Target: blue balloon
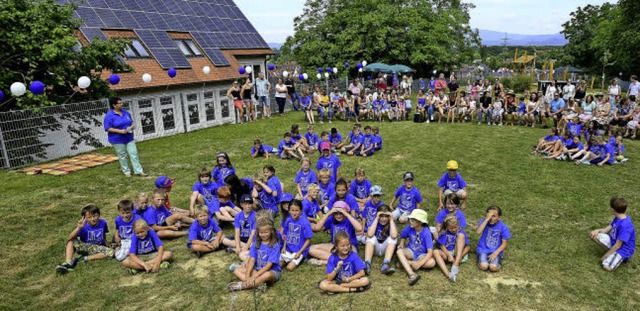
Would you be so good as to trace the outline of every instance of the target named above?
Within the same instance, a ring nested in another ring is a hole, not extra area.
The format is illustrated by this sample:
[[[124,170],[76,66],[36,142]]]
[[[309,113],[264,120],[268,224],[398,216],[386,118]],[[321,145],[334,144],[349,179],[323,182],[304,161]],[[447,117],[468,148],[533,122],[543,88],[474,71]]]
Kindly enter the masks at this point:
[[[299,75],[299,80],[303,81],[304,79],[304,75],[302,74]]]
[[[168,71],[168,75],[170,78],[174,78],[177,74],[177,73],[176,69],[172,68],[171,67]]]
[[[357,66],[358,69],[362,68],[362,66],[363,68],[362,63],[358,63]]]
[[[347,61],[345,64],[345,67],[349,68],[347,67],[349,67],[349,63]]]
[[[318,70],[319,73],[322,73],[323,72],[323,68],[321,67],[319,67]]]
[[[371,76],[367,76],[367,80],[371,80]]]
[[[120,80],[120,79],[119,75],[115,74],[113,74],[109,77],[108,82],[109,80],[110,84],[115,85],[119,84]]]
[[[4,96],[4,94],[0,89],[0,101],[3,100]]]
[[[30,84],[29,88],[32,93],[36,95],[39,95],[44,93],[45,85],[40,81],[34,81]]]
[[[332,72],[332,68],[331,67],[327,67],[326,70],[328,72]]]
[[[241,75],[246,73],[246,71],[244,67],[240,67],[238,71]]]
[[[269,70],[271,71],[275,70],[275,65],[273,64],[269,64],[268,67]]]

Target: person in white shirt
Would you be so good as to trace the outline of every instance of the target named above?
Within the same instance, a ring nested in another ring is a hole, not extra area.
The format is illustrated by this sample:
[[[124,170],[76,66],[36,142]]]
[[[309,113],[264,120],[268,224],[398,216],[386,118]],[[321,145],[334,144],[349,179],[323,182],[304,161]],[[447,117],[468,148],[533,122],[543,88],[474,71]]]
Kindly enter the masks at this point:
[[[638,80],[636,75],[632,75],[631,78],[631,82],[627,93],[627,97],[633,95],[637,98],[640,88],[640,83]]]
[[[572,84],[570,80],[568,80],[566,85],[563,88],[563,99],[564,99],[566,103],[570,98],[574,98],[575,96],[575,85]]]

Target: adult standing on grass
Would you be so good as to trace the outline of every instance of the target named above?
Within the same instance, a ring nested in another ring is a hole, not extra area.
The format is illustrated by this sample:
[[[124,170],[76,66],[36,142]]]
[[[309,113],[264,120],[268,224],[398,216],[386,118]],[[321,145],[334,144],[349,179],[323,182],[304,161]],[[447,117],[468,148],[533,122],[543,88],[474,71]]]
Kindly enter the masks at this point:
[[[264,77],[264,73],[260,72],[256,81],[256,91],[261,111],[261,116],[263,120],[265,117],[271,118],[271,112],[270,105],[268,97],[271,89],[271,85],[269,81]]]
[[[138,155],[133,132],[136,126],[129,112],[122,108],[123,104],[121,99],[117,97],[112,97],[109,101],[110,109],[105,116],[103,122],[105,131],[108,133],[108,140],[113,146],[118,156],[121,170],[127,177],[131,177],[131,171],[129,167],[129,158],[133,167],[133,173],[142,177],[148,176],[144,172],[142,167],[138,159]]]
[[[239,120],[240,124],[244,124],[244,115],[243,102],[241,98],[241,92],[237,81],[234,81],[231,88],[228,90],[227,95],[233,102],[234,106],[238,109],[239,113]]]
[[[289,75],[286,80],[285,84],[287,88],[288,98],[290,99],[293,109],[296,111],[300,110],[300,102],[298,94],[296,93],[295,84],[293,80],[292,75]]]
[[[283,82],[282,78],[279,78],[276,87],[276,91],[275,98],[278,105],[279,114],[283,117],[284,115],[284,109],[286,101],[287,93],[287,87]]]
[[[251,94],[253,89],[253,85],[250,78],[247,78],[241,89],[241,93],[244,105],[245,105],[247,113],[247,122],[254,120],[255,122],[256,118]]]

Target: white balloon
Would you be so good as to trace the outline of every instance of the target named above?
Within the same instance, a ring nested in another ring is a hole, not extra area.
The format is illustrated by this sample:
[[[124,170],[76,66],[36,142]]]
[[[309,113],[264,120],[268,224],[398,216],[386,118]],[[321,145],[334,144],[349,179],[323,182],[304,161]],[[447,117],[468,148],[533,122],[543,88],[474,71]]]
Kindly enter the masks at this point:
[[[78,87],[82,88],[84,89],[89,87],[91,83],[91,82],[90,78],[86,76],[83,76],[79,78],[77,82]]]
[[[363,71],[362,67],[361,69],[360,67],[359,72],[362,73]]]
[[[330,74],[328,73],[330,72],[326,72],[325,71],[324,76],[328,78]]]
[[[363,67],[367,66],[367,61],[362,61],[362,65]]]
[[[150,83],[152,80],[152,76],[148,73],[146,73],[142,75],[142,79],[144,83]]]
[[[288,77],[289,74],[288,71],[283,71],[282,73],[283,77],[286,77],[284,78]]]
[[[211,69],[209,66],[204,66],[203,68],[203,72],[206,76],[207,75],[210,73]]]
[[[322,77],[322,76],[319,72],[317,75],[317,79],[321,79]]]
[[[303,76],[305,80],[308,80],[308,74],[306,73],[304,73]]]
[[[437,72],[437,70],[433,70],[433,71],[434,76]]]
[[[387,75],[386,74],[383,76],[385,80],[386,78],[387,80]]]
[[[293,74],[293,76],[298,76],[298,73],[296,69]]]
[[[338,73],[338,71],[337,67],[334,67],[333,69],[333,73],[336,74]]]
[[[10,90],[13,95],[15,96],[19,96],[23,95],[26,91],[26,85],[20,82],[15,82],[10,86]]]
[[[246,66],[245,69],[246,73],[249,74],[252,72],[252,67],[250,66]]]

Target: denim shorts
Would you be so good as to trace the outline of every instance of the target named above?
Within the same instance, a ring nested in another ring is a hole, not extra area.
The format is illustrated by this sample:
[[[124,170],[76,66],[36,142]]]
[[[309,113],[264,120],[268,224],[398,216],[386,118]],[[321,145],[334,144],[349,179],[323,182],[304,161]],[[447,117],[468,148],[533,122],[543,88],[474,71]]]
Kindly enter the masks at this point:
[[[478,263],[487,263],[491,265],[501,266],[501,261],[503,256],[503,252],[501,252],[498,257],[494,260],[489,261],[489,259],[488,258],[491,253],[478,253]]]

